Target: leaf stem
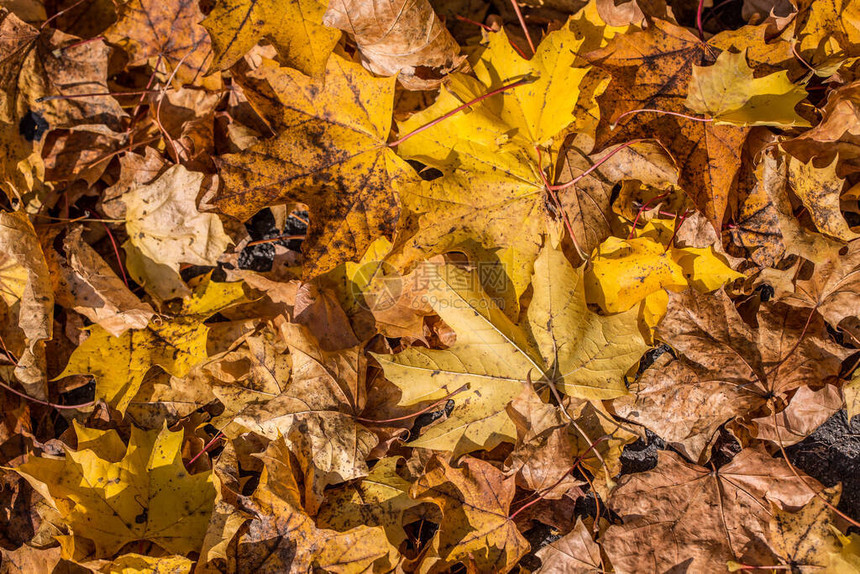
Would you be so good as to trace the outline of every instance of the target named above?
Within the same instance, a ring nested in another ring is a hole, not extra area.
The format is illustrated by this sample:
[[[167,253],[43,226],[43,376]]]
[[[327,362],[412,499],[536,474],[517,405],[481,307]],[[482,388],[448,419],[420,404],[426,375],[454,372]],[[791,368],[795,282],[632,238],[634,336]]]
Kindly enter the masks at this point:
[[[0,386],[10,392],[26,400],[39,404],[62,410],[71,410],[89,407],[95,404],[95,401],[91,401],[87,403],[75,405],[62,405],[53,403],[32,397],[15,389],[4,382],[0,380]]]
[[[640,139],[634,139],[617,147],[607,154],[578,176],[568,182],[550,187],[553,191],[560,191],[572,186],[595,170],[601,165],[614,155],[623,149],[640,142],[644,140]]]
[[[706,41],[703,28],[703,20],[704,0],[698,0],[698,4],[696,16],[696,20],[699,37],[702,42]]]
[[[550,185],[543,172],[542,165],[542,152],[539,146],[535,146],[538,156],[538,172],[543,183],[557,210],[561,213],[563,221],[573,244],[579,256],[583,261],[587,261],[587,255],[580,246],[577,240],[566,211],[559,198],[556,189]]]
[[[211,448],[215,441],[219,439],[223,435],[222,430],[218,430],[210,441],[204,445],[203,449],[198,453],[190,460],[185,465],[186,469],[190,468],[196,460]]]
[[[647,210],[650,205],[654,202],[660,201],[668,196],[670,192],[664,192],[664,193],[654,197],[650,199],[641,206],[638,211],[634,219],[632,224],[632,228],[628,236],[628,240],[632,239],[635,233],[638,222],[642,213]]]
[[[536,52],[535,47],[529,32],[524,18],[520,8],[518,4],[517,0],[510,0],[513,8],[516,14],[520,24],[530,48],[533,56]]]
[[[439,400],[419,411],[406,415],[389,419],[377,420],[360,417],[355,417],[356,421],[372,424],[382,424],[394,422],[397,422],[415,417],[430,411],[442,404],[445,403],[453,396],[460,393],[468,388],[468,384],[464,384],[459,388]]]
[[[646,112],[675,116],[694,121],[705,122],[712,122],[714,118],[700,118],[681,113],[664,110],[648,108],[641,109],[638,109],[627,111],[616,118],[612,126],[613,130],[618,124],[618,123],[622,118],[632,114]]]
[[[59,17],[65,13],[72,10],[87,0],[79,0],[65,9],[59,11],[44,22],[40,25],[40,30],[43,30],[50,22]]]
[[[465,103],[460,106],[403,136],[393,142],[386,144],[392,148],[401,144],[410,138],[432,127],[467,108],[493,96],[513,88],[533,82],[533,77],[527,76],[514,82],[504,85]]]

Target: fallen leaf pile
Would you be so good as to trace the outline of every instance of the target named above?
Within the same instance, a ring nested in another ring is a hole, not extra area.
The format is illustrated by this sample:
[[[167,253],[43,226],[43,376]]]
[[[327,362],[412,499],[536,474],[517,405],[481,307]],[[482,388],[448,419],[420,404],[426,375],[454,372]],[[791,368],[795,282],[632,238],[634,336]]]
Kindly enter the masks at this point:
[[[860,573],[857,482],[839,483],[827,467],[806,475],[789,454],[829,421],[860,411],[860,0],[251,0],[0,0],[0,574],[43,572],[275,573],[726,572]],[[637,460],[646,444],[656,456]]]

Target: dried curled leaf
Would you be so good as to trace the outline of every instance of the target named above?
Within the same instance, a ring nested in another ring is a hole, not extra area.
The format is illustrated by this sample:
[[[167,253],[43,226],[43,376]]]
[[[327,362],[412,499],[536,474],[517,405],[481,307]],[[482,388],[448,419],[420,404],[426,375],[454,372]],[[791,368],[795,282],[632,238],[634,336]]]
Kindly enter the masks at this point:
[[[322,22],[327,26],[343,30],[350,34],[358,46],[365,67],[376,74],[386,76],[397,76],[401,84],[408,89],[415,90],[431,89],[437,87],[444,76],[458,67],[465,58],[459,55],[460,47],[439,19],[428,0],[331,0]]]

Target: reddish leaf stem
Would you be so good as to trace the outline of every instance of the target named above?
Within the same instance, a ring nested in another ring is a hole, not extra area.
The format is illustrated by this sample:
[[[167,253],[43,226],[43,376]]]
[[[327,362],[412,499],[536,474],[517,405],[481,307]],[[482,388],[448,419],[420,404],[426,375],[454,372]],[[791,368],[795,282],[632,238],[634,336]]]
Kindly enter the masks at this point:
[[[491,32],[495,31],[491,27],[487,25],[470,19],[460,15],[456,15],[455,18],[460,21],[466,23],[480,27],[486,31]]]
[[[61,405],[37,399],[19,391],[1,381],[0,382],[0,387],[2,387],[8,391],[26,400],[39,404],[63,410],[71,410],[85,408],[94,405],[96,401],[91,401],[87,403],[75,405]]]
[[[456,390],[450,393],[441,399],[426,407],[417,412],[395,418],[380,420],[369,419],[361,417],[355,417],[356,421],[372,424],[382,424],[406,420],[420,415],[430,411],[444,403],[445,403],[453,396],[465,390],[469,384],[465,384]]]
[[[389,147],[396,147],[415,135],[429,129],[459,112],[495,95],[516,87],[532,82],[533,80],[529,75],[516,81],[502,86],[471,100],[438,118],[410,132],[396,140],[388,144]]]
[[[648,108],[639,109],[631,110],[622,114],[616,118],[613,127],[617,126],[619,121],[623,118],[631,114],[647,112],[675,116],[694,121],[705,122],[712,122],[714,118],[700,118],[677,112]]]
[[[67,8],[59,11],[55,14],[49,18],[40,26],[40,30],[43,30],[50,22],[64,14],[72,10],[87,0],[79,0]]]
[[[668,251],[672,246],[679,229],[683,223],[685,219],[689,216],[689,211],[685,211],[682,215],[679,216],[675,215],[676,222],[675,223],[672,235],[665,248],[664,253],[668,252]]]
[[[697,9],[696,18],[697,27],[700,39],[703,43],[705,41],[705,37],[703,27],[703,19],[702,21],[704,6],[704,0],[699,0]]]
[[[559,191],[566,189],[574,185],[583,178],[592,172],[614,155],[623,149],[640,142],[644,140],[641,139],[634,139],[619,146],[607,154],[578,176],[568,182],[550,187],[552,190]]]
[[[538,172],[546,189],[556,208],[561,214],[564,223],[575,249],[580,257],[583,261],[587,260],[587,255],[580,246],[568,217],[567,213],[559,199],[556,189],[550,185],[543,172],[542,165],[542,152],[539,146],[535,146],[538,156]]]
[[[608,439],[608,436],[604,435],[593,442],[583,454],[577,457],[569,471],[567,472],[551,486],[546,488],[539,494],[536,492],[529,497],[530,498],[537,495],[536,499],[526,503],[509,516],[509,519],[513,520],[522,511],[543,499],[545,495],[557,487],[565,478],[576,470],[587,454],[601,442]]]
[[[518,4],[517,0],[511,0],[512,7],[513,7],[530,48],[533,56],[536,52],[535,47],[533,42],[531,38],[524,18],[520,8]]]
[[[110,229],[106,223],[103,220],[101,223],[111,243],[124,284],[129,288],[129,283],[125,272],[122,260],[117,243]]]
[[[628,240],[633,238],[635,233],[638,222],[642,213],[654,202],[659,201],[663,199],[669,195],[669,191],[664,193],[650,199],[646,202],[640,207],[634,220],[632,224],[632,228],[630,233],[628,236]]]
[[[222,430],[218,430],[211,440],[205,445],[201,451],[185,464],[186,469],[190,468],[197,459],[210,449],[215,442],[222,436]]]
[[[104,40],[103,36],[95,36],[95,37],[83,40],[64,47],[59,50],[65,51],[69,50],[91,43]]]

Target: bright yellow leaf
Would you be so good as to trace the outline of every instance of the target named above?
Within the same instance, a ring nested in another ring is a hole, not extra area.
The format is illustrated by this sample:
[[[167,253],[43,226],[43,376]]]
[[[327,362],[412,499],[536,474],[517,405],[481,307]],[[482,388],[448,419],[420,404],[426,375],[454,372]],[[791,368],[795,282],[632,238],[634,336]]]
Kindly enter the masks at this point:
[[[241,283],[217,283],[206,280],[184,305],[183,314],[173,318],[152,320],[145,329],[127,331],[117,338],[98,325],[91,328],[89,337],[74,350],[65,369],[57,378],[78,374],[92,374],[96,381],[95,399],[106,401],[123,413],[139,389],[147,372],[155,365],[177,377],[183,377],[196,365],[208,357],[206,345],[209,328],[202,322],[209,316],[242,300],[244,293]]]
[[[85,430],[75,421],[75,431],[88,438],[77,450],[67,449],[65,459],[35,457],[15,469],[57,510],[62,521],[60,525],[69,529],[70,533],[64,540],[63,549],[68,559],[83,539],[95,545],[95,558],[109,558],[127,543],[148,539],[168,552],[183,555],[199,550],[207,527],[215,496],[210,471],[191,475],[184,467],[181,454],[183,432],[170,432],[167,428],[145,431],[132,427],[128,450],[116,452],[121,442],[116,431]]]
[[[796,105],[806,98],[807,94],[803,87],[789,81],[788,71],[782,71],[758,78],[754,77],[753,70],[747,63],[745,52],[735,54],[724,50],[712,66],[694,66],[685,105],[695,112],[709,116],[717,123],[745,126],[773,126],[786,128],[794,126],[807,127],[812,125],[795,111]]]
[[[311,76],[318,75],[324,71],[327,59],[340,38],[340,31],[321,25],[327,3],[319,0],[220,0],[202,23],[209,32],[215,53],[213,69],[224,70],[232,66],[263,38],[269,40],[278,51],[285,64]]]

